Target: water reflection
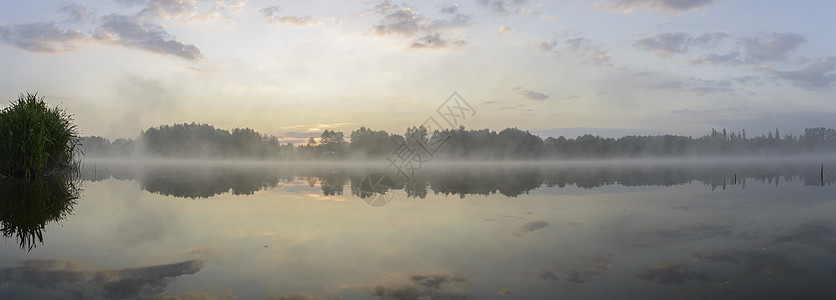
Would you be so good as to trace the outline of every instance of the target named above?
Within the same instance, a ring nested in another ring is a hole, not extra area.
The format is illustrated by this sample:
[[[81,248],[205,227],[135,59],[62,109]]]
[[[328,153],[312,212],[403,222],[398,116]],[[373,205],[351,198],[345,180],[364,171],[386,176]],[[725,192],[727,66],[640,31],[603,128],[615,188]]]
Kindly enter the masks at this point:
[[[28,285],[41,288],[41,292],[52,291],[59,295],[44,293],[40,297],[56,298],[73,297],[81,299],[104,298],[128,299],[145,298],[151,298],[162,295],[166,290],[172,278],[195,274],[199,272],[204,266],[204,262],[200,260],[192,260],[169,264],[132,268],[100,270],[84,270],[81,262],[75,260],[55,259],[32,259],[21,262],[19,267],[0,269],[0,283],[5,285],[14,284]],[[33,299],[39,297],[34,295],[26,295]]]
[[[351,195],[363,199],[394,190],[404,190],[409,198],[425,198],[430,193],[455,196],[500,194],[514,198],[541,187],[562,187],[573,186],[589,189],[613,185],[630,186],[672,186],[698,183],[708,186],[713,190],[737,186],[745,189],[747,181],[765,182],[778,186],[781,181],[800,181],[807,185],[830,185],[836,182],[836,163],[823,165],[819,162],[758,163],[717,163],[597,164],[487,165],[448,166],[441,164],[422,170],[406,182],[394,174],[386,174],[387,168],[326,166],[282,166],[190,165],[146,165],[107,163],[89,163],[84,166],[83,175],[86,180],[99,181],[110,178],[139,181],[143,190],[163,195],[187,198],[206,198],[221,194],[249,195],[258,191],[277,187],[281,182],[298,182],[314,187],[318,185],[323,196],[343,195],[346,184],[350,186]],[[380,184],[380,178],[386,179],[386,184]]]
[[[77,176],[68,174],[36,178],[29,181],[8,179],[0,181],[0,222],[4,238],[16,238],[19,242],[21,249],[31,250],[39,243],[43,244],[43,231],[47,224],[65,219],[72,211],[78,197],[80,181]]]

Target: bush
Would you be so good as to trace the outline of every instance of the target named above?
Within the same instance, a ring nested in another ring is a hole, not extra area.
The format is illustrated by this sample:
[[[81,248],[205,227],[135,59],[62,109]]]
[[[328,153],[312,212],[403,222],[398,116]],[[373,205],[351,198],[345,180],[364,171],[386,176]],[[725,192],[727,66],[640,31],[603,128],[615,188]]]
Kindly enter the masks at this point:
[[[28,179],[38,176],[48,175],[78,166],[77,161],[72,160],[79,139],[76,126],[72,124],[72,118],[64,110],[57,107],[51,108],[43,101],[44,97],[37,97],[37,93],[22,95],[16,101],[12,101],[10,106],[0,110],[0,177],[24,178]]]

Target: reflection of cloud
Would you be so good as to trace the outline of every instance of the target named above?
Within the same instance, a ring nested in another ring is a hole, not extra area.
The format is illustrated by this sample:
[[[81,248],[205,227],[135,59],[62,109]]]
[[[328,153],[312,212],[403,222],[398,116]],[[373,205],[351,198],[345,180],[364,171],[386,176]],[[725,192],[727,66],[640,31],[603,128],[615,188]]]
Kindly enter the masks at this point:
[[[373,296],[404,300],[433,299],[449,299],[453,300],[462,299],[473,299],[469,296],[460,292],[463,285],[469,281],[460,275],[456,274],[447,275],[445,274],[413,274],[408,277],[410,284],[398,286],[391,286],[379,285],[368,289]]]
[[[576,268],[568,269],[563,272],[563,278],[566,282],[574,284],[581,284],[587,282],[600,275],[613,266],[612,254],[604,256],[582,257],[580,258],[584,265]],[[558,280],[557,272],[561,271],[564,268],[556,267],[551,270],[543,270],[537,275],[543,280],[548,280],[556,283]]]
[[[555,282],[559,279],[556,274],[552,271],[548,270],[541,270],[538,274],[539,278],[543,279],[541,280],[546,280]]]
[[[550,224],[544,221],[531,221],[533,222],[528,222],[523,224],[514,235],[518,236],[522,236],[524,234],[547,227]]]
[[[285,295],[277,295],[266,298],[266,300],[314,300],[323,299],[321,298],[312,296],[308,294],[304,293],[293,293],[295,294]]]
[[[418,285],[433,289],[440,289],[442,285],[447,283],[460,284],[466,283],[467,281],[465,278],[458,274],[448,275],[433,274],[431,275],[417,274],[410,276],[411,281]]]
[[[697,240],[718,237],[727,237],[731,235],[731,231],[728,227],[708,224],[701,223],[693,226],[685,226],[675,229],[668,229],[656,230],[651,233],[654,235],[664,238],[678,239],[679,238],[687,238],[691,240]]]
[[[675,285],[684,284],[691,281],[696,281],[704,283],[724,284],[728,281],[718,277],[714,277],[702,272],[690,270],[688,266],[680,264],[659,263],[655,265],[633,274],[640,279],[664,285]]]
[[[766,276],[784,279],[785,278],[796,277],[804,273],[805,271],[793,265],[787,258],[787,253],[774,253],[770,254],[758,253],[749,256],[745,266],[745,275],[750,276]]]
[[[13,282],[44,287],[58,288],[59,283],[61,288],[67,288],[66,284],[77,284],[94,283],[100,290],[89,291],[90,295],[78,295],[84,298],[100,298],[102,294],[108,297],[127,298],[148,297],[157,296],[163,293],[173,277],[174,278],[197,273],[203,268],[204,262],[200,260],[193,260],[170,264],[136,268],[104,270],[82,270],[80,262],[63,260],[44,260],[37,259],[24,261],[20,267],[0,269],[0,282],[6,283]]]
[[[806,224],[802,224],[787,235],[779,236],[767,245],[768,248],[778,244],[787,243],[798,244],[809,248],[821,253],[836,253],[836,245],[828,240],[836,236],[836,231],[829,224],[823,223],[810,223]]]
[[[231,295],[219,296],[207,293],[200,293],[189,291],[183,293],[171,295],[166,295],[155,299],[158,300],[217,300],[224,299],[229,300],[237,298]]]

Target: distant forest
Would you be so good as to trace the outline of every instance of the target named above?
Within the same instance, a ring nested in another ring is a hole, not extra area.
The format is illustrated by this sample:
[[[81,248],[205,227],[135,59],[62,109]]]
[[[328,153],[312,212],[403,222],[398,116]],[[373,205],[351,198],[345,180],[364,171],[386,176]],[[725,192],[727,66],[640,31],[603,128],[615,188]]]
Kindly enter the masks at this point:
[[[747,136],[746,131],[734,132],[712,130],[709,134],[697,138],[676,135],[626,136],[619,138],[606,138],[587,134],[575,138],[557,137],[542,138],[529,132],[515,128],[507,128],[498,132],[487,129],[448,129],[432,132],[423,127],[409,127],[403,135],[361,127],[351,132],[347,140],[343,132],[324,130],[316,140],[312,135],[305,144],[280,143],[277,137],[263,134],[249,128],[228,130],[216,128],[212,125],[191,123],[159,126],[143,131],[137,139],[118,139],[113,141],[97,136],[83,137],[81,148],[87,157],[141,157],[249,159],[303,160],[332,160],[381,159],[407,149],[417,149],[420,144],[437,146],[431,154],[435,158],[465,160],[496,159],[513,160],[615,158],[738,155],[836,153],[836,130],[829,128],[808,128],[799,136],[787,135],[781,136],[779,131],[752,137]]]

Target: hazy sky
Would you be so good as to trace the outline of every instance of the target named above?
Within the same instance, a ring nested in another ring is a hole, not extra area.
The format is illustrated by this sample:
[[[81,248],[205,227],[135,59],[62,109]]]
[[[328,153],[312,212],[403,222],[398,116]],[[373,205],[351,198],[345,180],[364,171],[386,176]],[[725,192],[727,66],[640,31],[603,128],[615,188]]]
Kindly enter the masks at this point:
[[[326,129],[348,132],[362,125],[402,133],[405,127],[422,123],[455,90],[478,112],[463,123],[469,128],[521,128],[545,135],[562,132],[551,129],[585,127],[606,129],[595,132],[622,134],[670,133],[700,136],[714,127],[759,134],[779,128],[784,133],[798,132],[805,127],[836,127],[836,106],[832,103],[836,77],[836,42],[832,32],[836,2],[825,0],[795,1],[715,0],[602,0],[530,1],[522,0],[402,1],[259,1],[129,0],[71,2],[34,1],[3,1],[0,5],[0,97],[11,101],[21,92],[36,92],[73,113],[83,134],[109,137],[135,137],[147,127],[184,122],[208,123],[223,128],[247,127],[288,138],[314,136]]]

